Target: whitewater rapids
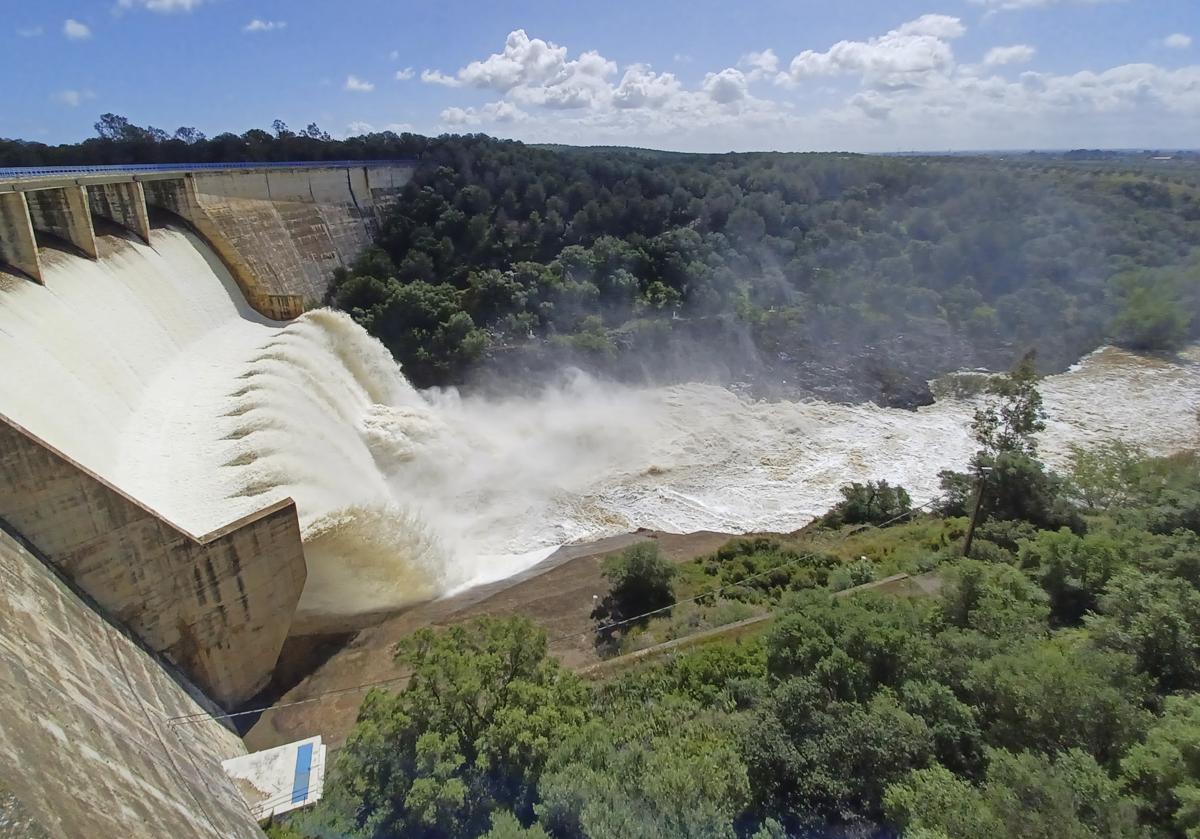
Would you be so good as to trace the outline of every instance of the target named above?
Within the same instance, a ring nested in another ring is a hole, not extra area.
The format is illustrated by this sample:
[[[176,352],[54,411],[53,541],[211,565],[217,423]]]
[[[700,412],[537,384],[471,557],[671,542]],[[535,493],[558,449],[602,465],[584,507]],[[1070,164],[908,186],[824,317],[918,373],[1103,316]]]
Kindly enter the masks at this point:
[[[204,245],[179,229],[157,229],[151,246],[106,238],[108,254],[96,262],[56,252],[46,254],[45,288],[19,279],[0,280],[0,411],[194,534],[203,534],[286,496],[297,501],[309,572],[300,612],[337,615],[388,608],[516,573],[563,544],[645,527],[681,532],[704,529],[738,532],[796,529],[827,508],[847,481],[884,478],[906,485],[918,502],[936,494],[938,470],[964,466],[974,448],[968,429],[973,403],[950,399],[915,412],[818,402],[755,402],[713,385],[637,388],[598,383],[580,374],[534,398],[487,399],[413,390],[385,349],[343,314],[318,309],[288,324],[272,322],[249,310],[231,277]],[[1163,454],[1196,443],[1200,388],[1200,353],[1170,363],[1105,348],[1042,385],[1050,420],[1042,448],[1052,462],[1062,459],[1070,444],[1120,438]]]

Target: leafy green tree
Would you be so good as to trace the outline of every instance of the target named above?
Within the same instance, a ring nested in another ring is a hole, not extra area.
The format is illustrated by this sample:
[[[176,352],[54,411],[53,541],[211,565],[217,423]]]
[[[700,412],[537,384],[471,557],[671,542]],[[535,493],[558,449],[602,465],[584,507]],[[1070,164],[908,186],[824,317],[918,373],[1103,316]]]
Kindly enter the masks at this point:
[[[706,706],[734,700],[733,693],[757,682],[765,682],[767,674],[765,649],[760,642],[707,644],[698,649],[671,659],[663,668],[664,673],[671,681],[671,693],[687,696]]]
[[[446,370],[459,369],[482,353],[487,338],[475,326],[470,316],[460,308],[460,291],[449,285],[417,281],[391,287],[385,302],[371,308],[370,322],[372,330],[404,365],[406,375],[418,386],[433,384]]]
[[[1188,694],[1166,697],[1163,715],[1148,730],[1144,743],[1134,744],[1121,762],[1121,777],[1126,787],[1140,799],[1143,821],[1163,834],[1174,837],[1193,837],[1200,834],[1200,695]]]
[[[885,479],[878,482],[871,481],[864,484],[855,482],[839,488],[843,499],[820,520],[827,527],[838,527],[848,524],[865,524],[880,525],[891,522],[912,511],[911,498],[903,487],[890,485]]]
[[[971,560],[961,560],[943,571],[945,579],[935,614],[941,625],[978,632],[987,637],[1026,640],[1046,634],[1049,613],[1046,594],[1014,567]]]
[[[746,721],[741,740],[752,783],[763,811],[797,826],[819,821],[853,822],[880,816],[884,789],[913,769],[926,767],[933,761],[934,737],[925,721],[903,709],[891,691],[883,690],[866,703],[830,701],[812,679],[794,678],[780,684],[764,708]]]
[[[1106,512],[1125,503],[1133,497],[1142,476],[1139,465],[1146,455],[1135,447],[1120,441],[1109,441],[1094,447],[1086,449],[1072,444],[1070,458],[1068,492],[1093,511]]]
[[[1072,530],[1083,530],[1083,523],[1068,503],[1061,478],[1047,473],[1037,456],[1036,434],[1045,429],[1045,416],[1041,395],[1037,388],[1036,355],[1032,351],[1024,356],[1007,376],[992,377],[988,384],[989,401],[975,412],[972,429],[980,448],[971,460],[976,477],[951,471],[939,472],[943,494],[940,505],[943,516],[971,515],[978,483],[983,494],[980,507],[982,519],[1024,520],[1042,527],[1070,526]]]
[[[748,775],[728,730],[695,717],[695,707],[671,701],[657,707],[625,704],[610,711],[609,724],[594,722],[562,740],[551,759],[539,787],[541,801],[536,808],[540,819],[555,836],[595,839],[634,839],[667,836],[688,836],[733,839],[733,821],[749,797]]]
[[[902,831],[905,838],[915,835],[945,837],[949,839],[976,839],[980,837],[1015,835],[1007,832],[1001,818],[985,804],[982,792],[940,764],[910,772],[903,780],[888,786],[884,798],[884,810],[888,821]]]
[[[1148,686],[1137,672],[1133,657],[1096,648],[1083,639],[1059,636],[984,659],[971,668],[964,687],[978,713],[988,744],[1012,750],[1030,749],[1049,753],[1076,748],[1083,749],[1102,763],[1111,765],[1144,731],[1149,718],[1143,708]]]
[[[486,833],[481,835],[478,839],[550,839],[549,834],[539,825],[535,824],[529,827],[524,827],[518,819],[511,812],[503,811],[495,811],[491,817],[491,827]]]
[[[1175,277],[1162,275],[1152,276],[1147,273],[1137,272],[1118,276],[1114,282],[1118,296],[1122,299],[1121,308],[1109,329],[1117,342],[1136,350],[1171,350],[1180,348],[1186,341],[1193,316],[1184,302]]]
[[[1064,527],[1057,531],[1042,530],[1034,539],[1022,543],[1019,552],[1019,563],[1042,587],[1049,595],[1052,615],[1059,623],[1076,624],[1088,613],[1095,610],[1102,592],[1108,583],[1129,561],[1122,545],[1106,533],[1095,533],[1080,537]]]
[[[768,670],[776,677],[803,675],[814,680],[830,697],[847,700],[866,700],[880,687],[897,687],[908,679],[919,678],[930,671],[933,648],[928,636],[921,631],[922,615],[914,605],[906,601],[866,592],[851,597],[837,598],[825,593],[805,592],[796,596],[772,623],[765,640]]]
[[[1088,753],[1076,749],[1064,752],[1052,758],[1032,753],[1013,753],[1002,750],[989,750],[986,781],[977,788],[939,766],[912,772],[905,780],[889,787],[885,795],[885,809],[889,820],[904,830],[905,837],[922,830],[953,839],[974,839],[986,836],[1018,836],[1033,839],[1109,839],[1140,836],[1133,802],[1121,794],[1119,787]]]
[[[1045,415],[1042,398],[1037,386],[1036,354],[1031,351],[1022,357],[1007,376],[994,377],[989,381],[988,392],[994,398],[976,411],[972,424],[973,434],[981,445],[980,460],[992,460],[1003,454],[1016,454],[1034,458],[1037,452],[1036,434],[1045,429]]]
[[[959,700],[949,687],[934,681],[910,681],[903,684],[899,691],[899,702],[906,712],[923,720],[932,734],[934,754],[938,763],[962,776],[973,778],[982,774],[984,762],[984,742],[975,709]]]
[[[604,559],[601,570],[610,585],[610,592],[594,617],[608,621],[625,619],[669,606],[676,601],[672,584],[676,569],[662,554],[655,542],[641,542]]]
[[[413,669],[407,688],[396,695],[373,689],[364,700],[356,726],[335,763],[322,808],[326,825],[366,837],[478,835],[484,831],[491,812],[499,807],[530,817],[541,771],[554,748],[588,718],[588,694],[580,681],[546,656],[546,636],[525,618],[483,619],[440,632],[424,629],[402,642],[398,658]]]
[[[1139,670],[1154,679],[1160,693],[1200,689],[1200,593],[1190,582],[1158,575],[1127,571],[1114,578],[1100,600],[1099,615],[1089,619],[1088,625],[1100,645],[1134,656]]]

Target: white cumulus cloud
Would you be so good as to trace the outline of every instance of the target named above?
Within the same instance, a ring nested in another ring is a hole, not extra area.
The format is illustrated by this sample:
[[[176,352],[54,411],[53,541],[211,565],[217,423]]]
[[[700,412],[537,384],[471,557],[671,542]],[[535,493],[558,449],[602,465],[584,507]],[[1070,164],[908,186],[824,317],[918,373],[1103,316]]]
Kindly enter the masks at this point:
[[[661,108],[682,92],[683,86],[673,73],[655,73],[648,65],[636,64],[629,67],[612,93],[613,103],[619,108],[647,108],[654,109]]]
[[[824,76],[859,74],[867,84],[879,87],[901,87],[926,83],[931,76],[944,74],[953,68],[955,61],[949,41],[964,34],[965,28],[959,19],[943,15],[928,14],[877,37],[862,41],[840,41],[824,52],[805,50],[792,59],[786,75],[791,81],[798,82]]]
[[[360,79],[354,75],[348,75],[343,86],[346,91],[365,93],[373,91],[375,87],[373,83]]]
[[[85,24],[74,19],[67,19],[63,25],[63,33],[69,40],[84,40],[89,39],[93,36],[90,27]]]
[[[520,84],[548,81],[561,72],[566,62],[567,49],[537,38],[530,39],[522,28],[508,34],[503,52],[493,54],[482,60],[472,61],[457,74],[460,80],[471,86],[501,90],[507,90]]]
[[[458,87],[463,84],[456,78],[435,69],[426,69],[421,72],[420,77],[421,81],[425,83],[441,85],[449,87]]]
[[[751,52],[742,56],[738,63],[739,67],[747,71],[747,78],[753,81],[765,77],[773,77],[779,72],[779,58],[772,48],[768,48],[760,52]]]
[[[903,24],[895,31],[902,36],[929,36],[946,40],[958,38],[965,34],[966,29],[959,18],[940,14],[927,14]]]
[[[500,51],[447,72],[430,69],[419,74],[424,82],[447,86],[438,124],[445,130],[481,130],[534,142],[613,143],[703,151],[762,148],[871,150],[1070,147],[1182,147],[1200,135],[1200,65],[1171,69],[1149,64],[1131,64],[1099,70],[1057,74],[1024,70],[1036,51],[1024,44],[1003,45],[990,50],[975,64],[960,63],[954,49],[965,30],[962,20],[948,15],[924,15],[878,35],[799,52],[807,44],[792,44],[790,63],[768,49],[743,55],[733,67],[700,67],[695,84],[642,63],[617,64],[596,51],[578,52],[514,29]],[[453,100],[457,91],[471,87],[495,92],[489,104]],[[787,80],[764,99],[750,93],[755,80]]]
[[[204,0],[118,0],[118,9],[124,9],[143,8],[153,12],[164,13],[189,12],[203,4]]]
[[[460,126],[468,124],[469,120],[474,119],[473,109],[464,109],[456,106],[452,106],[443,110],[440,114],[441,121],[450,126]]]
[[[748,87],[746,75],[736,68],[727,68],[716,73],[707,73],[701,88],[714,101],[721,104],[729,104],[744,100],[748,95]]]
[[[55,93],[51,98],[58,103],[70,107],[77,107],[87,100],[95,99],[95,95],[91,90],[85,90],[67,89]]]
[[[451,75],[434,69],[422,71],[421,78],[424,82],[452,87],[467,86],[497,91],[510,97],[517,103],[559,110],[586,108],[604,104],[611,98],[611,84],[606,80],[617,72],[617,64],[595,51],[587,51],[570,60],[566,48],[538,38],[532,38],[521,28],[508,33],[503,51],[469,63]],[[451,119],[462,119],[461,115],[452,112]]]
[[[499,100],[484,105],[480,108],[467,107],[469,108],[451,107],[441,111],[440,118],[444,124],[454,127],[471,126],[483,123],[510,123],[524,121],[529,115],[509,101]]]
[[[1027,63],[1034,57],[1036,49],[1027,45],[1013,45],[993,48],[986,53],[983,63],[987,66],[999,66],[1003,65]]]
[[[1163,42],[1164,46],[1173,49],[1188,49],[1192,44],[1193,40],[1189,35],[1182,33],[1174,33],[1164,38]]]
[[[407,67],[397,71],[394,73],[396,81],[406,81],[412,79],[416,73],[412,67]]]
[[[248,33],[252,33],[269,32],[284,29],[288,24],[284,21],[269,21],[255,18],[243,27],[243,32]]]

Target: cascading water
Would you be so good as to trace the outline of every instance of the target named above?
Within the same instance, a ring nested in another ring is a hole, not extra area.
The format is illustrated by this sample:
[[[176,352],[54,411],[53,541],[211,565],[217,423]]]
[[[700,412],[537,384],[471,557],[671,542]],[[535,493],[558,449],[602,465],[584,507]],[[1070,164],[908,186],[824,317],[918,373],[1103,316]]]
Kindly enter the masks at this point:
[[[952,399],[915,412],[813,402],[753,402],[710,384],[641,389],[603,384],[580,375],[533,398],[482,399],[447,390],[418,393],[407,383],[385,349],[343,314],[318,309],[287,325],[266,320],[247,309],[231,277],[205,247],[185,232],[156,229],[153,246],[107,240],[110,253],[97,263],[57,253],[47,259],[45,288],[15,280],[0,288],[0,410],[187,529],[201,534],[289,495],[297,501],[310,572],[300,611],[336,615],[390,607],[514,573],[564,543],[643,527],[737,531],[795,529],[828,506],[846,481],[882,478],[905,484],[919,501],[935,494],[939,469],[963,466],[973,448],[968,428],[972,404]],[[1042,386],[1051,419],[1043,447],[1052,462],[1072,443],[1119,436],[1160,453],[1195,443],[1200,384],[1197,356],[1173,364],[1104,349]]]

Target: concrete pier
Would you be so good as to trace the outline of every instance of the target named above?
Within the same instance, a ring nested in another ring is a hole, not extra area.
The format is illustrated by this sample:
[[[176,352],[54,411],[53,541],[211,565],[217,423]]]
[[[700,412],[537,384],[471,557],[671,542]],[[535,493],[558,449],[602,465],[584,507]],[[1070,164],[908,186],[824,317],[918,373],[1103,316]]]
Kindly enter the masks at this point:
[[[65,576],[154,651],[174,662],[211,697],[228,708],[246,700],[267,685],[305,583],[306,571],[297,512],[292,500],[282,501],[204,536],[191,535],[0,414],[0,522],[23,538]]]
[[[43,281],[35,236],[26,199],[24,193],[0,193],[0,263],[6,264],[26,275],[39,284]]]
[[[150,224],[143,184],[136,181],[125,183],[101,184],[84,187],[87,191],[90,210],[95,215],[113,222],[137,235],[148,244],[150,243]]]
[[[99,258],[86,187],[73,185],[59,188],[40,190],[25,193],[34,230],[51,234],[76,247],[91,259]]]

